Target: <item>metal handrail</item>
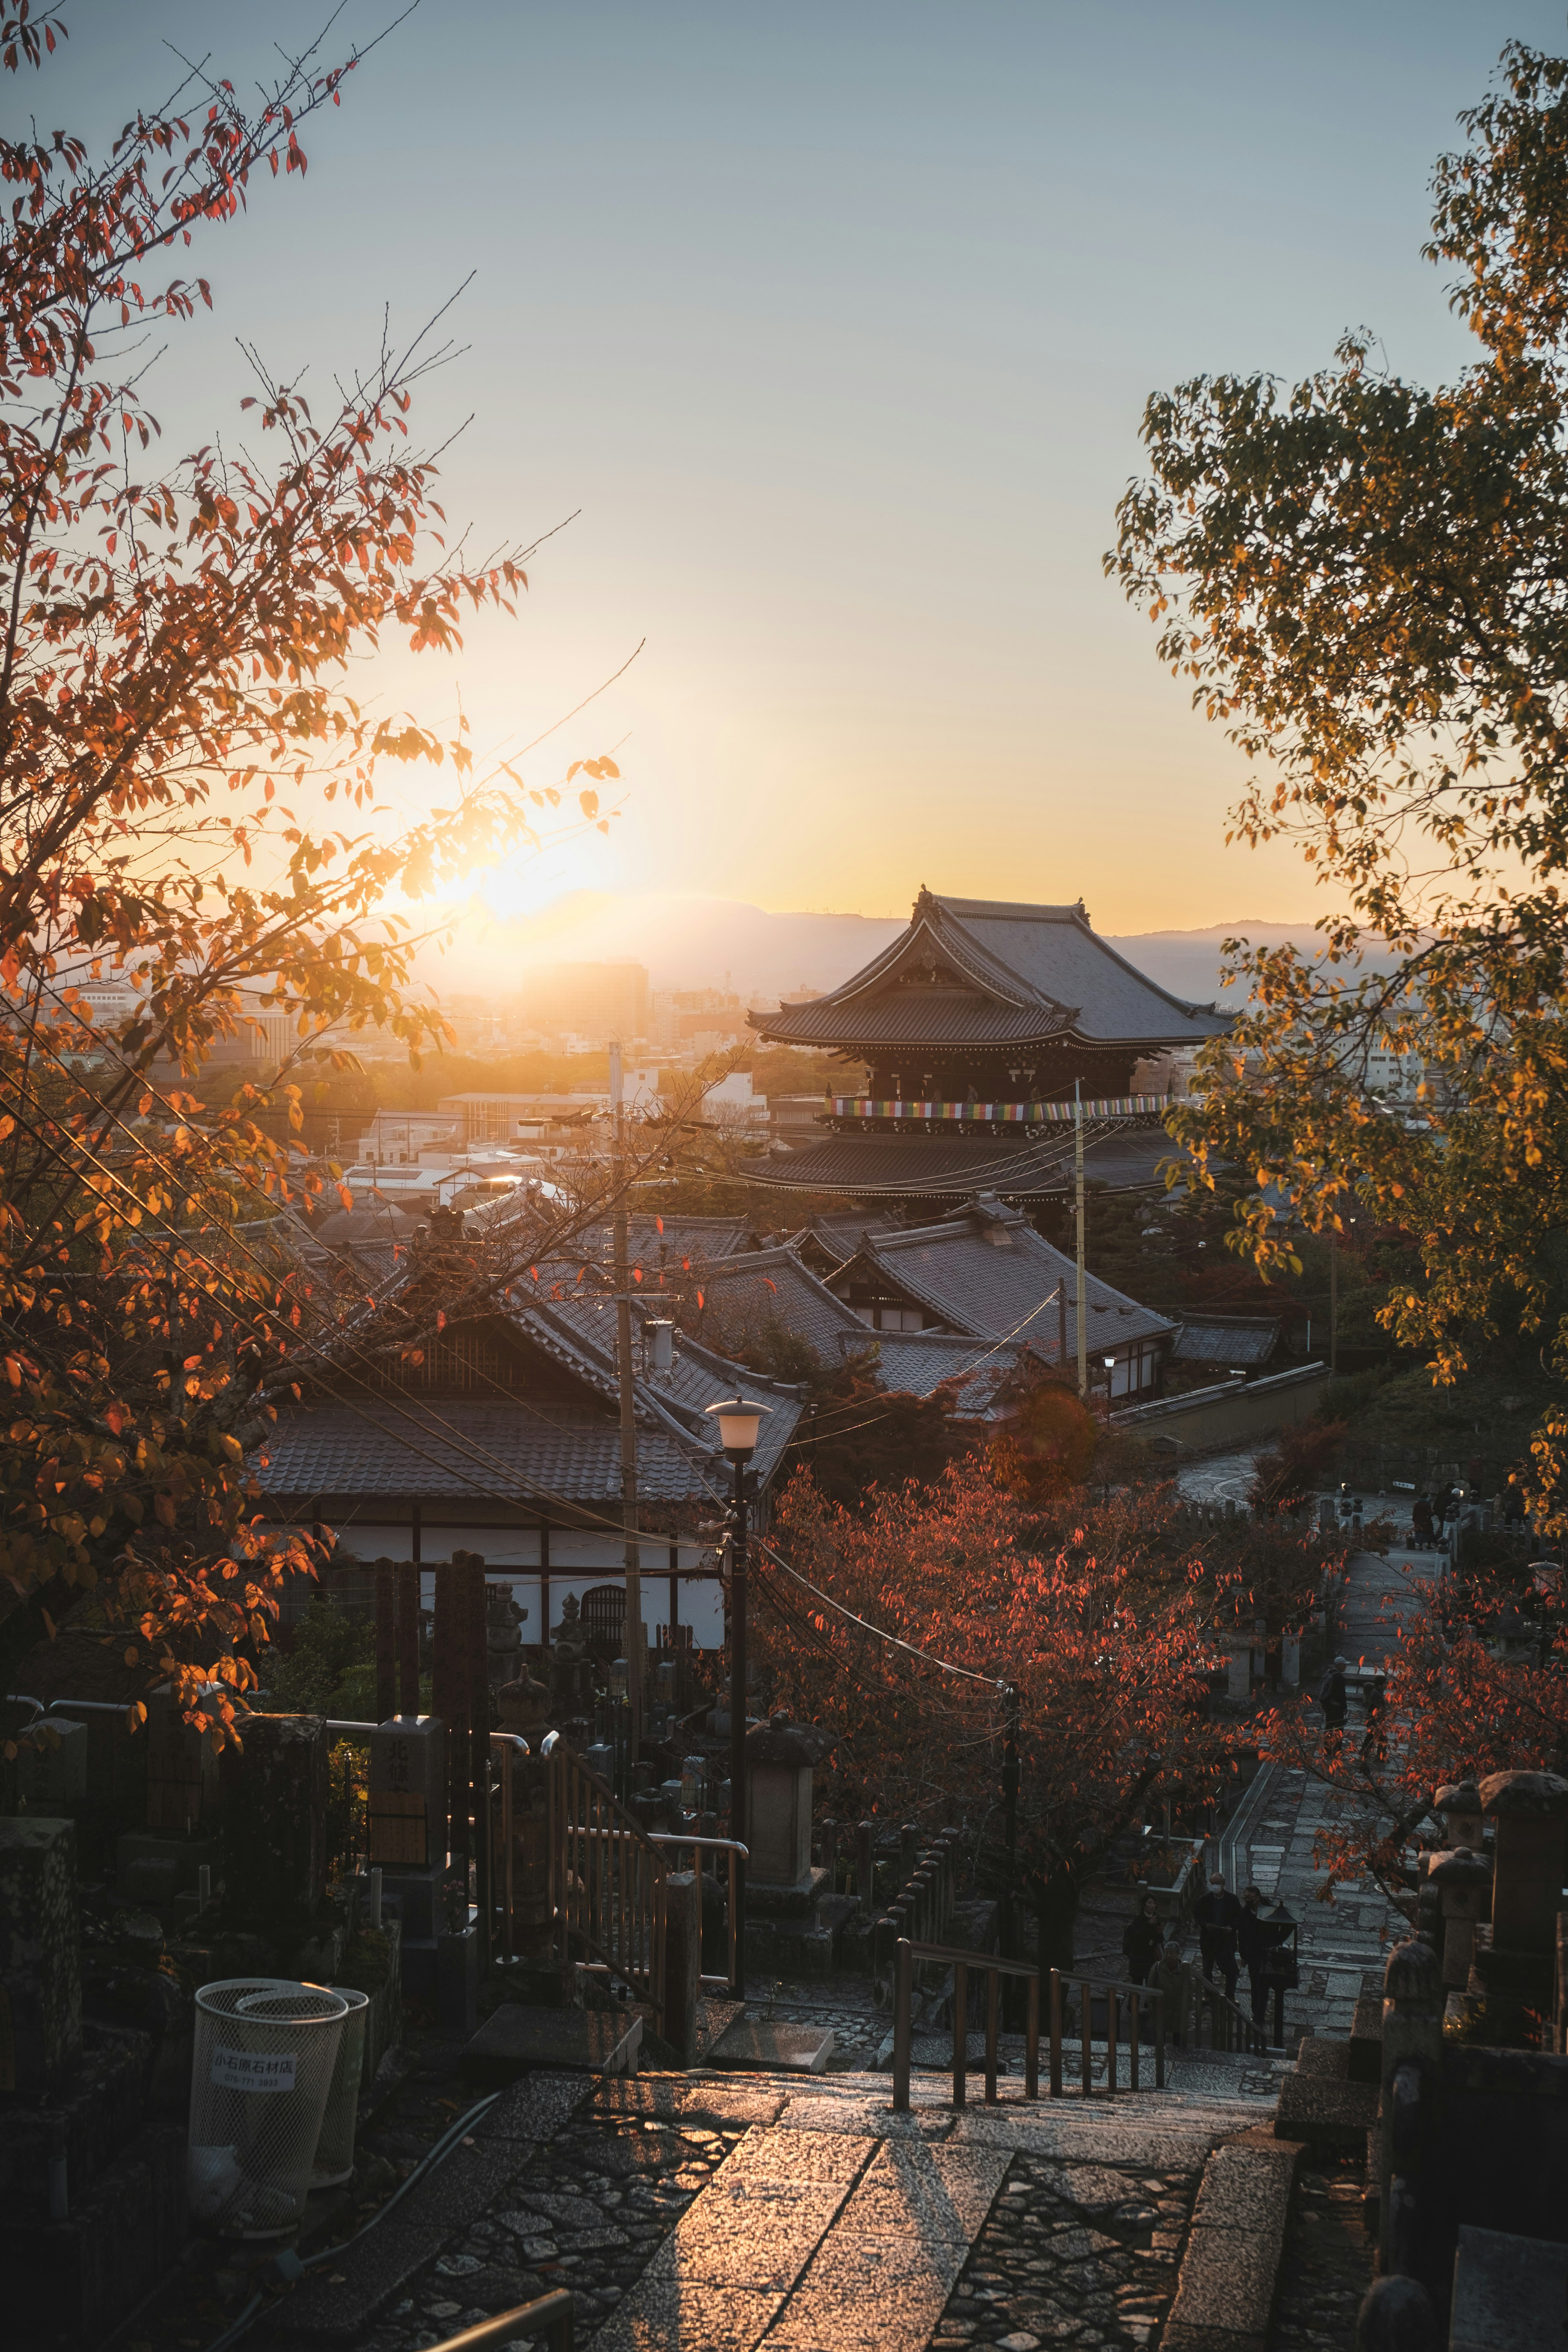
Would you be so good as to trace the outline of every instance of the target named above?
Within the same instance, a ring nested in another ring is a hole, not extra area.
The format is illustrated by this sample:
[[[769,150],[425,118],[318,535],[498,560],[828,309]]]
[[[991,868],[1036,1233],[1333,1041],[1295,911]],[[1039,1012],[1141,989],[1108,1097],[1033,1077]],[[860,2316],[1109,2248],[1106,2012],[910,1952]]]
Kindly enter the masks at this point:
[[[509,1769],[499,1773],[504,1868],[503,1877],[504,1895],[502,1906],[506,1934],[506,1953],[509,1960],[517,1957],[516,1930],[515,1870],[512,1774]],[[519,1734],[493,1731],[488,1736],[491,1750],[499,1745],[517,1750],[526,1759],[531,1753],[528,1741]],[[487,1823],[492,1856],[494,1842],[493,1802],[497,1789],[493,1780],[489,1791],[490,1807]],[[493,1912],[494,1891],[492,1868],[490,1900]]]
[[[1050,2069],[1050,2096],[1063,2095],[1062,2032],[1062,1989],[1064,1982],[1077,1982],[1080,1999],[1079,2032],[1082,2094],[1087,2098],[1092,2092],[1092,1997],[1097,1991],[1106,1995],[1107,2095],[1117,2093],[1118,2032],[1121,1997],[1130,1997],[1130,2089],[1140,2090],[1141,2004],[1146,1998],[1153,2002],[1155,2047],[1155,2088],[1164,2088],[1164,2021],[1163,1990],[1122,1980],[1100,1979],[1053,1968],[1050,1972],[1049,2014]]]
[[[726,1853],[729,1858],[729,1894],[727,1917],[729,1969],[727,1977],[700,1974],[699,1988],[734,1993],[737,1980],[736,1965],[736,1861],[750,1861],[747,1844],[732,1839],[653,1832],[647,1833],[651,1843]]]
[[[484,2321],[430,2347],[430,2352],[488,2352],[521,2336],[536,2339],[547,2333],[553,2352],[574,2352],[574,2298],[571,2290],[555,2290],[524,2305]]]
[[[638,1822],[576,1752],[563,1745],[548,1756],[550,1906],[556,1958],[573,1958],[574,1943],[607,1964],[630,1985],[641,1979],[643,1996],[660,2018],[664,2010],[665,1859]],[[592,1877],[578,1877],[573,1858],[586,1864],[590,1848],[604,1857]]]
[[[1028,1990],[1024,2096],[1031,2100],[1038,2098],[1039,1972],[1037,1967],[964,1950],[900,1939],[897,1945],[894,1995],[893,2111],[909,2112],[912,2032],[911,2015],[913,1964],[917,1958],[933,1960],[953,1967],[953,2105],[960,2108],[966,2103],[968,1970],[973,1967],[986,1971],[987,1982],[984,2071],[986,2104],[997,2104],[1000,1979],[1004,1975],[1026,1979]]]
[[[1201,2010],[1207,2003],[1211,2018],[1211,2049],[1228,2053],[1239,2047],[1246,2054],[1266,2054],[1268,2047],[1267,2029],[1255,2023],[1219,1987],[1201,1979],[1194,1985],[1199,2006],[1198,2029],[1201,2032]],[[1214,2025],[1223,2020],[1226,2032],[1223,2042],[1214,2038]],[[1202,2047],[1201,2041],[1195,2041],[1194,2047]]]

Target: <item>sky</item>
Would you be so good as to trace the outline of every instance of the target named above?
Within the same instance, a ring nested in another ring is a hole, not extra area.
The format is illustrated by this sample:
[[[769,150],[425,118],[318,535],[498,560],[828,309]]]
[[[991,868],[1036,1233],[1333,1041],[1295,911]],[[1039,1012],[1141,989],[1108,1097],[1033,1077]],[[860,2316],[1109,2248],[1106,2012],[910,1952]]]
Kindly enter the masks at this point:
[[[476,900],[506,923],[574,890],[730,897],[770,908],[903,914],[917,890],[1086,903],[1098,928],[1121,933],[1321,912],[1295,854],[1224,847],[1224,814],[1245,782],[1242,762],[1152,656],[1153,631],[1101,574],[1147,395],[1200,371],[1310,372],[1348,326],[1372,327],[1394,372],[1431,382],[1466,360],[1439,274],[1420,259],[1430,169],[1510,38],[1563,47],[1563,9],[1530,0],[1319,0],[1319,5],[885,0],[690,5],[426,0],[352,77],[342,107],[307,126],[308,177],[262,184],[247,215],[191,257],[213,283],[214,313],[175,334],[147,381],[167,452],[236,432],[249,381],[237,337],[323,398],[334,378],[456,299],[443,324],[461,348],[420,394],[416,426],[444,455],[442,501],[480,548],[524,542],[575,516],[537,555],[521,617],[480,621],[457,659],[390,656],[355,690],[447,728],[461,700],[480,751],[514,749],[554,724],[642,647],[623,677],[526,762],[535,782],[613,748],[626,798],[614,827],[474,877]],[[178,51],[245,86],[270,71],[269,43],[306,42],[324,12],[228,0],[64,3],[72,39],[43,80],[0,96],[99,140],[174,84]],[[347,0],[323,54],[370,39],[394,11]]]

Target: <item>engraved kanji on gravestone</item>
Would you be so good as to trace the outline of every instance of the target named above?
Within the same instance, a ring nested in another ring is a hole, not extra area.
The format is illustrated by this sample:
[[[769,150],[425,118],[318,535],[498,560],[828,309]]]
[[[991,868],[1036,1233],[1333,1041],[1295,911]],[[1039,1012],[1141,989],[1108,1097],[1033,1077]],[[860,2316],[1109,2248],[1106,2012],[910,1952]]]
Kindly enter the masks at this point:
[[[446,1726],[439,1716],[394,1717],[372,1731],[370,1741],[369,1793],[370,1858],[372,1864],[423,1866],[446,1855]]]

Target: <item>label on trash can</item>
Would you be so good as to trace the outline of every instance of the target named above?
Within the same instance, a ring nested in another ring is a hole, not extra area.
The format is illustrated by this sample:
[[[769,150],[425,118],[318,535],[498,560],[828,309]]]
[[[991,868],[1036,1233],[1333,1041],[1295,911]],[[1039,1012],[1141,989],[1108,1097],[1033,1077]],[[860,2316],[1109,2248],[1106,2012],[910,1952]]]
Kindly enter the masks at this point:
[[[295,2088],[296,2053],[271,2053],[247,2052],[218,2044],[213,2050],[210,2078],[212,2085],[229,2090],[254,2093],[286,2093]]]

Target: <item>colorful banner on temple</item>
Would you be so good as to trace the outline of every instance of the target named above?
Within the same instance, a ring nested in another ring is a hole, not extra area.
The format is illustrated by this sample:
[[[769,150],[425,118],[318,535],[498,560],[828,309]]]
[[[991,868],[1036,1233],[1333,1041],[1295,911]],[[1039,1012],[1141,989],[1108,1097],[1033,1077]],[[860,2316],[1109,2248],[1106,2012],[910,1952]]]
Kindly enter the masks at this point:
[[[879,1100],[872,1098],[829,1097],[829,1116],[843,1117],[999,1123],[1040,1124],[1072,1122],[1078,1107],[1070,1099],[1042,1102],[972,1102]],[[1088,1099],[1081,1104],[1084,1119],[1158,1116],[1168,1108],[1167,1099],[1157,1096]]]

